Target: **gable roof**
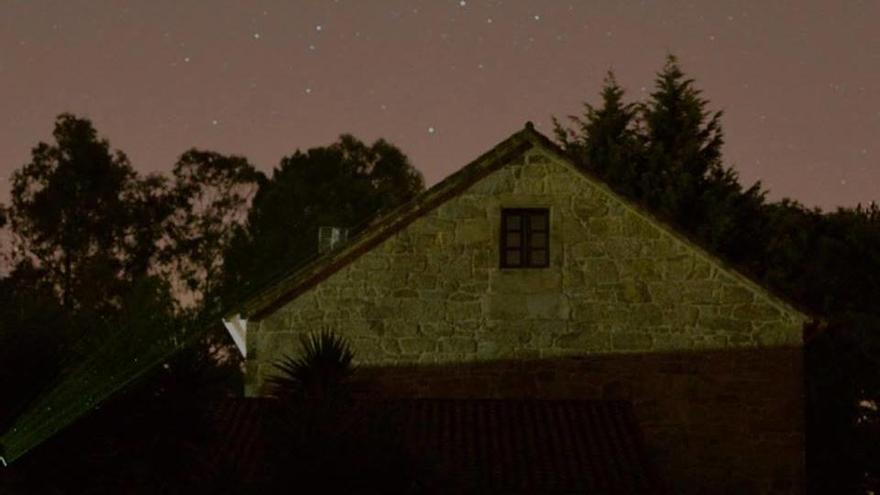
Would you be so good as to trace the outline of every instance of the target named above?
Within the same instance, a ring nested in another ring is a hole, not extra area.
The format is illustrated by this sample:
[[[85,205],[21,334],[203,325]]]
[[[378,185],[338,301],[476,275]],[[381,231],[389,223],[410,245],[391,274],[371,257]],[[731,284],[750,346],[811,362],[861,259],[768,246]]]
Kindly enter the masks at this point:
[[[535,131],[531,123],[527,123],[525,128],[506,139],[489,151],[410,201],[388,212],[366,227],[362,232],[338,249],[327,253],[288,274],[257,293],[227,313],[227,319],[240,314],[242,318],[259,319],[352,262],[360,256],[444,202],[455,196],[479,180],[497,170],[535,146],[536,140],[547,139]]]
[[[663,493],[656,471],[648,458],[631,403],[624,401],[540,400],[508,399],[398,399],[373,401],[368,407],[379,410],[382,418],[390,418],[404,448],[418,457],[427,456],[439,475],[459,481],[477,493]],[[231,470],[228,474],[247,483],[267,482],[266,461],[268,456],[266,430],[274,412],[272,399],[225,399],[212,408],[213,442],[203,450],[207,467],[214,471]]]
[[[528,121],[524,127],[470,163],[410,201],[388,212],[373,222],[346,244],[296,269],[272,283],[226,313],[226,319],[241,318],[248,320],[259,320],[335,273],[413,222],[462,192],[478,181],[503,167],[533,149],[541,149],[585,177],[608,196],[639,217],[662,229],[741,282],[763,294],[773,303],[789,314],[798,315],[804,322],[814,318],[806,312],[739,271],[718,257],[704,250],[697,242],[627,198],[613,191],[605,182],[571,163],[565,152],[548,138],[534,129],[534,125]]]

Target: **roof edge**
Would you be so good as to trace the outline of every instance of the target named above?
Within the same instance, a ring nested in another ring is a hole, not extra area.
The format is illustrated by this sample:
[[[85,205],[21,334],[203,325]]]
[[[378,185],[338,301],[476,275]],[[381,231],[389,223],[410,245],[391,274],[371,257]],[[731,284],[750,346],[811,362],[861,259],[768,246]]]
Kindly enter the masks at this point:
[[[414,221],[452,198],[474,183],[500,168],[536,145],[536,137],[544,137],[535,131],[531,122],[527,122],[524,129],[514,134],[457,171],[406,203],[383,214],[341,248],[330,252],[292,271],[286,276],[262,289],[226,313],[224,318],[229,319],[238,314],[250,320],[258,320],[349,264]]]
[[[753,290],[765,296],[770,303],[789,313],[800,317],[803,324],[821,320],[820,316],[792,301],[787,297],[766,286],[755,276],[738,268],[736,264],[709,250],[700,241],[674,225],[671,221],[659,217],[643,204],[622,194],[615,191],[605,181],[588,171],[576,166],[561,148],[544,135],[534,131],[532,134],[537,144],[553,155],[556,160],[565,164],[583,176],[599,189],[604,194],[612,200],[617,202],[629,211],[653,225],[680,242],[692,248],[696,253],[707,261],[716,266]]]
[[[631,212],[690,248],[699,256],[764,297],[779,309],[800,319],[802,324],[820,320],[820,316],[795,303],[762,283],[754,276],[742,271],[723,257],[708,250],[702,243],[668,221],[657,216],[642,204],[615,191],[604,181],[588,171],[576,166],[560,147],[546,136],[535,130],[533,122],[527,122],[523,128],[460,169],[408,202],[383,214],[342,248],[328,253],[292,271],[286,276],[266,287],[225,314],[225,320],[239,315],[250,320],[258,320],[346,266],[382,242],[486,176],[533,148],[540,148],[581,175],[604,194]]]

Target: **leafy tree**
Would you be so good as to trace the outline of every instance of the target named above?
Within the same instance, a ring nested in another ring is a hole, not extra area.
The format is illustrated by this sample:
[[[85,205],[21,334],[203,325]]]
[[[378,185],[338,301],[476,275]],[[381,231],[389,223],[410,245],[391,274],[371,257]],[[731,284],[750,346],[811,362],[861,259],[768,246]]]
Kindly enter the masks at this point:
[[[156,250],[156,240],[162,235],[158,226],[171,210],[164,198],[164,181],[156,176],[141,180],[121,151],[111,152],[108,141],[99,138],[90,121],[64,113],[55,120],[54,144],[40,143],[32,150],[31,161],[12,175],[12,203],[8,213],[19,263],[34,263],[45,275],[59,295],[63,306],[68,310],[91,308],[97,311],[112,309],[119,301],[118,296],[131,281],[146,274]]]
[[[245,222],[251,201],[259,186],[266,179],[243,156],[227,156],[214,152],[191,149],[180,157],[173,170],[173,181],[172,196],[176,208],[169,220],[167,228],[168,242],[162,254],[166,277],[175,282],[180,295],[203,309],[216,308],[216,301],[205,300],[216,293],[216,285],[220,281],[223,267],[223,253],[229,246],[232,238]]]
[[[274,276],[317,257],[317,229],[323,225],[345,227],[356,232],[377,215],[407,201],[423,190],[423,178],[398,148],[381,139],[369,146],[350,135],[342,135],[338,141],[329,146],[314,148],[285,157],[269,179],[260,185],[244,228],[239,230],[226,254],[223,287],[225,300],[233,304],[243,295],[261,287]]]
[[[0,436],[15,445],[17,455],[31,446],[31,433],[10,433],[10,425],[24,425],[19,432],[36,431],[35,424],[61,428],[91,409],[90,404],[143,373],[143,366],[171,351],[182,336],[182,322],[175,310],[174,297],[168,282],[158,276],[157,257],[161,244],[167,241],[167,221],[178,206],[162,176],[138,176],[122,152],[111,152],[108,141],[99,138],[90,121],[64,113],[56,119],[53,144],[40,143],[34,148],[31,161],[13,175],[12,205],[7,209],[15,249],[13,271],[0,281],[0,292],[4,309],[0,357],[0,380],[9,392],[0,411]],[[57,405],[73,395],[79,400],[64,406],[62,415]]]

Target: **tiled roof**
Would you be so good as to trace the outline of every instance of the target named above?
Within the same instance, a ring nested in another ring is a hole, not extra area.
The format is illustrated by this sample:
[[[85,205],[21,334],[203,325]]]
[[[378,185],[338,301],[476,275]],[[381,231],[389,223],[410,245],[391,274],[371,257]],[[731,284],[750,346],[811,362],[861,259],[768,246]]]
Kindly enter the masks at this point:
[[[630,403],[621,401],[588,401],[404,399],[383,403],[392,410],[405,444],[440,467],[447,473],[468,481],[477,493],[658,493],[660,486],[646,457]],[[218,432],[223,438],[210,458],[217,469],[233,469],[250,481],[259,481],[264,452],[261,448],[263,433],[261,426],[270,404],[266,399],[239,399],[222,402],[215,409]]]
[[[262,459],[265,446],[263,428],[263,419],[271,404],[268,399],[230,399],[214,403],[209,420],[214,431],[213,442],[206,446],[207,451],[205,456],[206,470],[219,474],[239,479],[246,483],[257,482],[265,476]]]

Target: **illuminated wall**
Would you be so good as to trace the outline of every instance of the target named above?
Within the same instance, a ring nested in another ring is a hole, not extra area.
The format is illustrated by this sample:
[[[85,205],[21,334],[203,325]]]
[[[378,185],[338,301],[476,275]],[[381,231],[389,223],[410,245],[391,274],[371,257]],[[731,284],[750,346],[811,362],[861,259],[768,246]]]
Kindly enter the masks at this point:
[[[539,147],[469,187],[262,320],[249,323],[246,393],[257,396],[282,355],[299,353],[298,334],[329,329],[349,339],[359,365],[385,370],[391,393],[426,395],[595,397],[622,394],[634,402],[656,460],[678,491],[697,492],[718,483],[751,491],[799,491],[803,475],[803,393],[800,345],[805,317],[609,191],[607,187],[579,173],[552,152]],[[500,217],[502,208],[548,208],[550,212],[550,267],[538,269],[499,269]],[[762,448],[762,465],[737,459]],[[712,409],[724,407],[737,413],[717,417]],[[591,376],[590,362],[605,365]],[[760,414],[773,424],[764,429]]]

